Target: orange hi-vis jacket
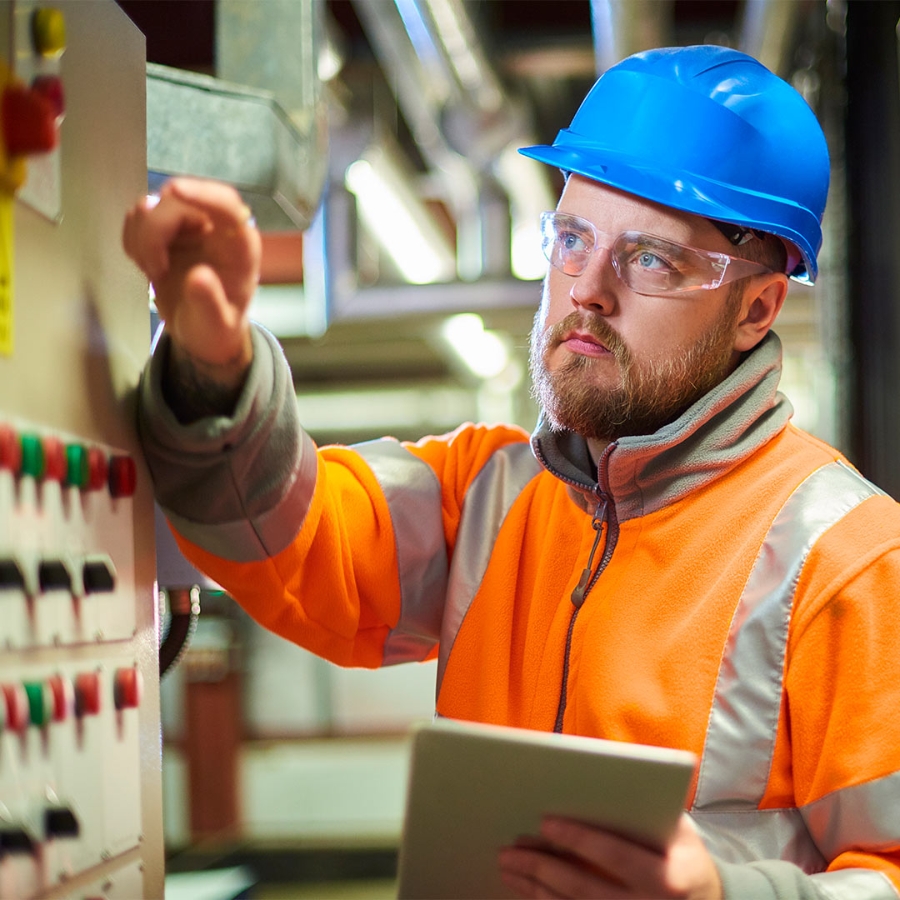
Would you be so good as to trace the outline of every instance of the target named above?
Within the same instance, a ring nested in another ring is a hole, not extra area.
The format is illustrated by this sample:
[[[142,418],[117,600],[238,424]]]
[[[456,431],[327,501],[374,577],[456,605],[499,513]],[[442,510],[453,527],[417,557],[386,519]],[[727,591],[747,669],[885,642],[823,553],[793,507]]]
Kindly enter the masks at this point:
[[[442,716],[690,750],[701,760],[688,799],[689,811],[719,865],[727,896],[897,898],[900,886],[900,505],[862,478],[836,451],[790,425],[790,404],[777,392],[782,348],[772,333],[725,380],[673,423],[648,436],[622,438],[609,446],[595,467],[581,438],[539,427],[531,439],[517,428],[466,425],[451,434],[405,445],[388,439],[350,447],[317,448],[298,426],[289,372],[271,336],[254,331],[255,365],[233,417],[179,425],[162,400],[159,382],[167,346],[164,337],[143,378],[140,430],[159,499],[187,556],[226,589],[261,624],[339,665],[372,666],[438,657],[437,711]]]

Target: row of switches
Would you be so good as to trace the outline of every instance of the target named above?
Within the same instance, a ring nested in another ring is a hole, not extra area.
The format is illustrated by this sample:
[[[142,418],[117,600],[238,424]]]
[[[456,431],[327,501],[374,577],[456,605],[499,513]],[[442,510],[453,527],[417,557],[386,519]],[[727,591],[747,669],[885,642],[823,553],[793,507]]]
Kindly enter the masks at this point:
[[[104,554],[95,554],[84,557],[79,563],[61,559],[47,559],[39,561],[35,572],[12,557],[0,558],[0,592],[7,590],[18,590],[35,597],[39,593],[62,590],[76,596],[111,592],[115,590],[116,580],[115,568],[110,558]]]
[[[40,837],[22,823],[0,820],[0,859],[9,854],[35,854]],[[43,811],[43,840],[58,838],[74,838],[80,835],[80,823],[73,810],[65,806],[52,806]]]

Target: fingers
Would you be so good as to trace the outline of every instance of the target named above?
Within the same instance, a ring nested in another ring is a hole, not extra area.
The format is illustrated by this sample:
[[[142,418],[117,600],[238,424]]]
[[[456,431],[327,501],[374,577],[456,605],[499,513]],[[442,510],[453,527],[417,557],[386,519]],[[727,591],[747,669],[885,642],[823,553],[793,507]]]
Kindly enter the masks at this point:
[[[570,819],[548,817],[542,822],[541,835],[561,852],[568,854],[600,872],[611,882],[627,885],[649,896],[670,897],[666,885],[665,856],[626,838]]]
[[[145,198],[126,214],[123,232],[123,244],[126,252],[153,282],[167,273],[173,241],[207,235],[216,229],[226,237],[238,232],[252,221],[251,210],[243,201],[237,191],[225,184],[197,179],[173,178],[162,187],[158,196]]]
[[[250,208],[245,204],[236,190],[223,183],[197,179],[173,178],[164,185],[163,192],[165,196],[177,199],[206,214],[215,223],[216,227],[227,227],[240,228],[251,222],[252,216]]]
[[[599,900],[619,900],[637,896],[614,880],[607,877],[596,868],[586,865],[584,861],[532,845],[502,848],[499,860],[502,880],[520,896],[528,898],[595,898]]]
[[[249,325],[242,312],[229,302],[217,273],[207,266],[195,266],[180,287],[185,302],[174,303],[168,317],[162,313],[173,341],[195,360],[213,366],[247,366],[252,355],[252,348],[249,342]]]
[[[628,839],[574,820],[550,817],[544,818],[539,837],[500,852],[501,871],[507,884],[524,897],[667,898],[690,898],[694,900],[722,900],[721,882],[714,862],[688,816],[683,815],[673,840],[664,853],[649,849]]]
[[[171,246],[179,235],[199,235],[209,230],[213,225],[206,211],[184,202],[162,196],[158,198],[148,197],[139,202],[126,214],[122,238],[125,251],[153,283],[165,275],[169,267]]]

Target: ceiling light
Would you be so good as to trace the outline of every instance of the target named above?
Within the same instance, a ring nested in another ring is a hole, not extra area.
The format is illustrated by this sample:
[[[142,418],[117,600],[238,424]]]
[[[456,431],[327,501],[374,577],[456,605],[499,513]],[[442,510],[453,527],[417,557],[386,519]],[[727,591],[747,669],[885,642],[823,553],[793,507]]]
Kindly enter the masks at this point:
[[[409,187],[409,177],[381,148],[370,148],[363,156],[348,167],[345,174],[346,186],[356,197],[360,217],[373,236],[391,258],[406,281],[415,284],[425,284],[453,280],[456,270],[455,253],[446,237],[439,229],[427,208]]]
[[[442,325],[441,334],[465,366],[478,377],[484,379],[492,378],[504,371],[509,363],[509,351],[506,343],[496,332],[485,330],[482,317],[472,312],[450,316]]]

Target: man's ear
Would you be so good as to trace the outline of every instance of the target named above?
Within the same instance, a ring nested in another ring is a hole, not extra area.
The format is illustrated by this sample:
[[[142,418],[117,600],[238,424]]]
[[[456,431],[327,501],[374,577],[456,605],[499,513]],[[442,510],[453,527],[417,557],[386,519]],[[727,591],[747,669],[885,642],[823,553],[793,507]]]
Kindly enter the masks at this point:
[[[741,316],[737,325],[734,349],[739,352],[750,350],[758,344],[769,331],[782,307],[788,291],[787,277],[779,273],[773,273],[762,279],[753,278],[742,299]]]

